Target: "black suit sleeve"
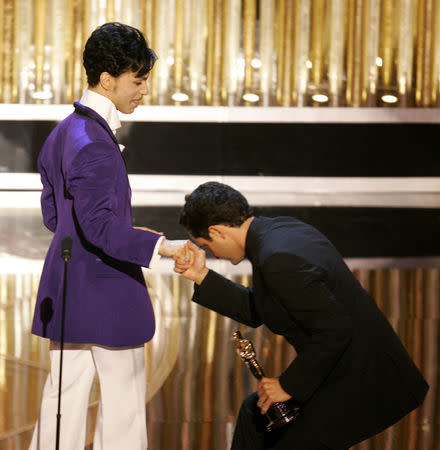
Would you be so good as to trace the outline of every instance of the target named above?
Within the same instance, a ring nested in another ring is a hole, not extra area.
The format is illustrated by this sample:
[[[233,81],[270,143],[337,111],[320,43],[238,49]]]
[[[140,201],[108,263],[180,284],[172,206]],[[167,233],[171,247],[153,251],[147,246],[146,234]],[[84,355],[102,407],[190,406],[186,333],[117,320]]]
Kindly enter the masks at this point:
[[[349,315],[341,303],[335,297],[327,284],[321,269],[306,263],[292,255],[284,254],[277,254],[270,257],[263,266],[263,275],[267,290],[274,300],[279,302],[296,325],[302,329],[307,338],[303,349],[278,379],[284,390],[300,402],[306,402],[318,388],[335,366],[344,351],[350,343],[352,334],[352,323]]]
[[[255,328],[263,324],[255,309],[252,289],[247,288],[239,284],[233,282],[215,272],[210,270],[200,286],[195,284],[194,294],[192,300],[197,303],[235,320],[239,322]]]

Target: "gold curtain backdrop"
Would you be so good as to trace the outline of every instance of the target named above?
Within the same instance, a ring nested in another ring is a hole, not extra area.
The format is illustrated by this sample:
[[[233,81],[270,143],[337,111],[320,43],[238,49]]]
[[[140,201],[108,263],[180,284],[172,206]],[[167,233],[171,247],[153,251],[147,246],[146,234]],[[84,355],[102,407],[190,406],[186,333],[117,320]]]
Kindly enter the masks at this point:
[[[146,345],[148,390],[147,400],[149,446],[154,449],[185,450],[228,450],[238,410],[244,397],[256,389],[256,381],[241,360],[235,353],[232,332],[238,328],[254,345],[258,359],[268,376],[277,376],[295,357],[294,349],[280,336],[274,335],[264,326],[254,329],[236,323],[190,301],[193,289],[191,282],[171,273],[163,273],[145,270],[145,275],[153,303],[157,321],[157,331],[153,340]],[[436,266],[429,268],[358,268],[352,269],[358,280],[375,298],[431,386],[423,405],[394,426],[371,439],[357,445],[351,450],[434,450],[440,448],[439,422],[440,394],[439,378],[440,306],[440,269]],[[48,370],[49,362],[47,341],[30,335],[32,316],[39,279],[39,267],[28,268],[24,262],[22,272],[0,273],[0,450],[22,450],[27,449],[40,404],[41,394]],[[100,385],[96,382],[91,393],[87,426],[87,443],[92,442]],[[247,286],[251,284],[251,274],[244,272],[228,277]]]
[[[15,0],[0,0],[0,103],[70,103],[79,98],[85,86],[85,75],[82,66],[82,51],[86,39],[97,26],[108,21],[120,21],[141,29],[160,58],[151,76],[151,95],[145,100],[146,104],[162,105],[289,106],[361,106],[438,107],[440,103],[440,0]]]

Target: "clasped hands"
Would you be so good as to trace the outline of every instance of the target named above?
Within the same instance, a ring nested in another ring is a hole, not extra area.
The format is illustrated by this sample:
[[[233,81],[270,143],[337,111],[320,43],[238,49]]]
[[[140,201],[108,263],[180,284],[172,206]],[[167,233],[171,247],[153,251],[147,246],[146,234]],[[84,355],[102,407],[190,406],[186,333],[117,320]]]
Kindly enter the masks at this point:
[[[177,260],[181,261],[183,267],[189,268],[194,260],[193,255],[187,245],[188,240],[171,240],[164,238],[160,244],[158,252],[161,256],[168,257],[172,257],[175,261]],[[146,227],[134,227],[134,228],[154,233],[159,235],[163,235],[163,233]]]
[[[200,285],[209,271],[206,265],[206,252],[189,240],[186,243],[186,249],[189,254],[181,252],[181,253],[173,257],[175,262],[174,269],[175,272],[180,274],[184,277]],[[184,257],[182,259],[182,253]]]

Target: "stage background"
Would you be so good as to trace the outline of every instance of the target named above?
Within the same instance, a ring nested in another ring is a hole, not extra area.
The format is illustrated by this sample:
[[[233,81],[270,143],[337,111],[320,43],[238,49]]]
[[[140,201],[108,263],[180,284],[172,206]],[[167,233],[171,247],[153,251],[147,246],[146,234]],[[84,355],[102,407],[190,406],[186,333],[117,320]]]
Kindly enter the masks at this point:
[[[133,191],[133,223],[161,230],[170,238],[186,237],[176,221],[185,195],[203,182],[216,179],[243,191],[258,215],[292,215],[319,228],[333,241],[360,282],[376,299],[431,386],[424,405],[386,432],[354,447],[358,450],[438,450],[440,446],[439,381],[440,157],[435,144],[440,122],[440,0],[87,0],[0,0],[0,450],[26,450],[37,415],[48,367],[48,343],[29,334],[42,263],[52,235],[42,225],[39,203],[41,184],[35,167],[40,147],[57,122],[73,111],[72,101],[79,99],[86,84],[81,64],[82,46],[93,28],[106,21],[117,20],[142,28],[159,57],[150,80],[151,93],[131,116],[122,116],[123,126],[119,133]],[[296,354],[283,340],[263,327],[252,330],[191,303],[192,285],[172,273],[172,263],[163,258],[157,271],[145,271],[158,322],[157,336],[146,347],[148,366],[147,422],[150,445],[153,450],[228,450],[238,409],[243,397],[255,389],[255,381],[233,351],[232,332],[238,328],[254,342],[258,358],[268,375],[278,375]],[[210,266],[245,286],[252,283],[249,263],[233,265],[209,259]],[[90,398],[87,444],[91,444],[100,384],[95,382]]]

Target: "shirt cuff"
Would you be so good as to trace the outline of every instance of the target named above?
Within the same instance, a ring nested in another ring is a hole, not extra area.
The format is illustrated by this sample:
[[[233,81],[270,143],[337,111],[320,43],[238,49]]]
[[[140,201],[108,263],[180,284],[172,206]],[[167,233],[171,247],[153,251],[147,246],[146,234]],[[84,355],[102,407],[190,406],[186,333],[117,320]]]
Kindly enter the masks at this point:
[[[159,249],[162,242],[165,238],[165,236],[161,236],[157,241],[154,249],[153,254],[150,261],[149,268],[152,269],[157,265],[161,257],[161,256],[159,253]]]

